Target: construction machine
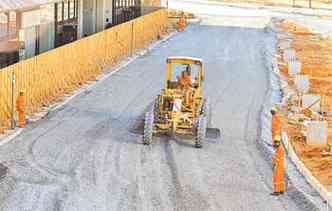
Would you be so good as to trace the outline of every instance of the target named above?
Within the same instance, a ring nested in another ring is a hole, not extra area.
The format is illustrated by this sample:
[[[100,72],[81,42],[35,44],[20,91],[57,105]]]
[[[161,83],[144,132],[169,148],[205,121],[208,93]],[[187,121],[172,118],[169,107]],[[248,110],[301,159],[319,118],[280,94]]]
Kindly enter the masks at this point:
[[[210,112],[208,100],[202,96],[202,83],[204,79],[203,66],[202,60],[198,58],[188,57],[168,57],[166,62],[165,85],[161,92],[156,98],[151,109],[145,115],[143,139],[144,144],[149,145],[152,141],[154,135],[159,134],[169,134],[189,136],[194,137],[194,143],[196,148],[201,148],[206,137],[206,132],[209,121],[209,112]],[[177,77],[174,68],[175,66],[179,67],[183,70]]]

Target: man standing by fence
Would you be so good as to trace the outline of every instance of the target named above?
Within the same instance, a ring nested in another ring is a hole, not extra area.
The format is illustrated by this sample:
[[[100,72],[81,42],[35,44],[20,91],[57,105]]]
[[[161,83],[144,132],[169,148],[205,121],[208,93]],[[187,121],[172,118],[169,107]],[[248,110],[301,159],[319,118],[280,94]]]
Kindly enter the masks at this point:
[[[25,126],[25,99],[24,92],[22,89],[19,93],[19,95],[16,100],[16,110],[18,114],[18,125],[20,128],[24,128]]]

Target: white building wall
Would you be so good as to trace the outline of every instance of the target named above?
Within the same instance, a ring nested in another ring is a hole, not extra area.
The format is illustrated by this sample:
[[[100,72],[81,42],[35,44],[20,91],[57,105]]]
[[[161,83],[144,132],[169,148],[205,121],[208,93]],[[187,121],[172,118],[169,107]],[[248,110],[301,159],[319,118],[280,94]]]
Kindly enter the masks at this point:
[[[104,24],[105,20],[104,15],[105,17],[105,0],[96,0],[96,31],[98,32],[103,30],[104,28]]]
[[[107,25],[107,24],[112,22],[112,0],[82,0],[82,11],[83,9],[82,17],[82,21],[81,19],[80,23],[82,26],[82,30],[81,30],[83,35],[90,35],[96,32],[98,32],[104,30]]]
[[[90,35],[96,32],[96,0],[83,0],[83,21],[83,36],[86,35]]]
[[[54,17],[55,13],[54,4],[50,4],[42,6],[41,7],[41,16],[40,35],[40,53],[44,52],[50,49],[54,48],[55,30]]]
[[[106,28],[107,24],[111,24],[112,22],[112,0],[105,0],[105,14],[104,18],[105,24],[104,22]],[[108,18],[108,23],[107,21]]]
[[[79,11],[78,20],[78,38],[79,40],[82,36],[83,38],[84,33],[83,32],[83,0],[79,0],[79,9],[78,13]]]
[[[37,37],[36,26],[40,25],[41,21],[41,13],[39,9],[35,9],[35,10],[26,11],[22,12],[21,21],[20,40],[25,42],[24,43],[24,47],[25,45],[24,52],[24,58],[29,58],[35,55],[36,41]]]

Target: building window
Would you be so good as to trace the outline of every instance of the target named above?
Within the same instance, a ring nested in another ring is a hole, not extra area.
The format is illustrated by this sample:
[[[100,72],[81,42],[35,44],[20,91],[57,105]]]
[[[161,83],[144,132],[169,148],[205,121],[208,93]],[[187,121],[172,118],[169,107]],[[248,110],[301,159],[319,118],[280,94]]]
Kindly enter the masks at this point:
[[[141,15],[140,2],[140,0],[112,0],[113,5],[112,12],[112,25],[115,25],[128,21]]]
[[[71,42],[77,39],[78,17],[78,0],[67,0],[69,1],[64,1],[54,4],[56,5],[55,14],[56,19],[55,26],[56,31],[55,32],[55,46],[57,47]]]

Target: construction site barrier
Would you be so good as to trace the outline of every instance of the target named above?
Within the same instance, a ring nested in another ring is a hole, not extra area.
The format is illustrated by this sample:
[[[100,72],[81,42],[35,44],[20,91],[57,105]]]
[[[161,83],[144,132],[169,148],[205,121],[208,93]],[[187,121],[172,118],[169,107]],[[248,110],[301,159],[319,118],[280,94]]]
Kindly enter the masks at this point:
[[[0,132],[2,132],[10,127],[15,113],[15,99],[20,90],[25,90],[27,115],[30,115],[53,103],[60,98],[71,93],[85,83],[93,80],[104,71],[106,67],[111,67],[118,63],[125,58],[135,53],[135,50],[144,48],[154,40],[159,39],[161,35],[167,33],[168,19],[167,9],[161,9],[154,12],[85,38],[56,49],[47,52],[27,60],[22,61],[18,63],[0,70]]]

